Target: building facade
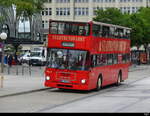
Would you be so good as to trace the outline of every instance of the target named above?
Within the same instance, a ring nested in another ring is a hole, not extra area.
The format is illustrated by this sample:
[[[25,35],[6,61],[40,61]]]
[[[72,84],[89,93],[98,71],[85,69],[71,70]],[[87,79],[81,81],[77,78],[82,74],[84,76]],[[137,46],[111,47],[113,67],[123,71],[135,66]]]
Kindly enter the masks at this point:
[[[7,33],[7,38],[5,42],[7,44],[12,45],[17,49],[19,45],[23,46],[24,49],[24,46],[28,46],[28,48],[33,45],[43,45],[43,42],[44,44],[42,29],[43,31],[42,24],[42,18],[40,13],[37,13],[32,16],[29,21],[29,18],[25,18],[23,17],[17,18],[16,13],[16,7],[17,6],[13,5],[12,6],[8,8],[9,7],[4,7],[0,6],[0,33],[3,32]],[[1,44],[1,40],[0,42]]]
[[[22,17],[18,19],[17,20],[16,13],[15,9],[12,4],[12,6],[8,8],[2,7],[0,5],[0,33],[2,32],[6,32],[7,34],[7,38],[6,43],[9,44],[41,44],[43,43],[42,25],[42,18],[40,14],[35,14],[33,15],[31,20],[30,21]]]
[[[92,20],[93,17],[95,17],[95,10],[100,9],[115,8],[117,8],[121,10],[121,12],[126,13],[133,13],[137,12],[140,7],[145,7],[150,6],[150,0],[47,0],[47,1],[44,5],[45,8],[44,9],[41,13],[42,15],[42,25],[44,29],[48,29],[49,23],[49,19],[65,20],[78,21],[88,21]]]

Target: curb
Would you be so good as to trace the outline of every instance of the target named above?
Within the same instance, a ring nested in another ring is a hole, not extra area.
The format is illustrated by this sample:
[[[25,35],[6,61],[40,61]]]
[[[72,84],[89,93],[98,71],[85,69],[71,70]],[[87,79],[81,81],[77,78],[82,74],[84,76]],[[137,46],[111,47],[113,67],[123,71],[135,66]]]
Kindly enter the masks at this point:
[[[21,92],[9,94],[5,95],[1,95],[0,98],[10,97],[20,95],[33,93],[42,91],[46,90],[51,89],[53,88],[42,88],[40,89],[32,90]]]
[[[136,69],[130,69],[129,72],[139,71],[140,70],[144,70],[148,68],[138,68]]]

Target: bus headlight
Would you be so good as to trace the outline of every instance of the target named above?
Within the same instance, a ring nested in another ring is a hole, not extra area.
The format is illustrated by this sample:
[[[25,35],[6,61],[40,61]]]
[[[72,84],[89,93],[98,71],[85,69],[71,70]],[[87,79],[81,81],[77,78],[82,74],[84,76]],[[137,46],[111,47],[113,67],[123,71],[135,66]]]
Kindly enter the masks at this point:
[[[86,79],[82,79],[81,82],[83,84],[87,83],[86,82]]]
[[[50,76],[46,76],[46,80],[50,80],[51,79]]]

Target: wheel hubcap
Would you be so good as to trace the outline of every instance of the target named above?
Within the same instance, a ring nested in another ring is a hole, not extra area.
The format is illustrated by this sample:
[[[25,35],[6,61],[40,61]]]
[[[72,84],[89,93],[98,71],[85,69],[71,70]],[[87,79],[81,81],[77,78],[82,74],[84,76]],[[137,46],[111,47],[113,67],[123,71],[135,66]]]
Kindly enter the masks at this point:
[[[99,78],[98,83],[98,88],[101,88],[101,78]]]

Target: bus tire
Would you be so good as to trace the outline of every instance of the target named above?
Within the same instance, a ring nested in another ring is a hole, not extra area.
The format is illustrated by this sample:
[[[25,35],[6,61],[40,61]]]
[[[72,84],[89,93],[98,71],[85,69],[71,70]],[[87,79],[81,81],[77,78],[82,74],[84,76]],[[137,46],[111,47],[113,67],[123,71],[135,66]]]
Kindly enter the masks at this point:
[[[116,85],[118,86],[121,85],[122,77],[122,75],[121,70],[118,75],[117,81]]]
[[[102,87],[102,76],[99,76],[97,80],[96,89],[96,91],[99,91]]]

